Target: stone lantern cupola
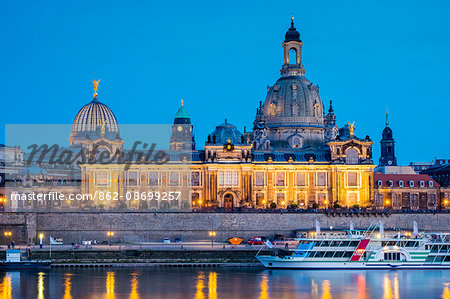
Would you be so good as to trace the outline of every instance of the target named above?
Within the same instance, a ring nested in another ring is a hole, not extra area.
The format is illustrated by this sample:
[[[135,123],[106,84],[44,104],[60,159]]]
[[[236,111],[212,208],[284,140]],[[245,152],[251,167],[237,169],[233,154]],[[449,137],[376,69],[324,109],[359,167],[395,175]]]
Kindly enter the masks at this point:
[[[295,18],[291,17],[291,26],[288,30],[285,35],[285,39],[282,45],[284,54],[284,62],[282,67],[281,72],[282,77],[287,76],[305,76],[305,71],[302,64],[302,46],[303,44],[300,38],[300,34],[294,26],[294,19]],[[290,61],[290,54],[291,50],[295,52],[295,61]]]

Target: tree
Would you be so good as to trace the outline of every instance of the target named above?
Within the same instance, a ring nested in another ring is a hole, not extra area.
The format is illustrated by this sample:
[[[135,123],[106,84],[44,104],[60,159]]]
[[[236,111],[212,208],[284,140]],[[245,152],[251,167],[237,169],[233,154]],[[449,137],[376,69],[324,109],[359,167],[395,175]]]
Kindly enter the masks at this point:
[[[276,209],[277,205],[275,202],[271,202],[270,204],[270,208],[272,209]]]

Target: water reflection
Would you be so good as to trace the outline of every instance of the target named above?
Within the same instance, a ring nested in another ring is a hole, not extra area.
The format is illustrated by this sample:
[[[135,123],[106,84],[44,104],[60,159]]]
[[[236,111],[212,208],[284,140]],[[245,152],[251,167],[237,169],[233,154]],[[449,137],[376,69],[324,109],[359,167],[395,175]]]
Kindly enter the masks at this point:
[[[106,277],[106,298],[111,298],[111,299],[115,298],[115,273],[111,271],[108,271]]]
[[[331,294],[330,289],[331,289],[330,285],[330,281],[328,280],[324,280],[322,283],[322,299],[329,299],[331,298]]]
[[[131,284],[131,288],[130,299],[137,299],[139,298],[138,289],[138,274],[136,273],[132,273]]]
[[[196,292],[195,297],[197,299],[201,299],[205,298],[203,291],[204,286],[204,282],[205,276],[203,272],[202,271],[198,273],[196,288]]]
[[[264,274],[261,276],[260,289],[260,294],[259,298],[261,299],[265,299],[269,298],[268,295],[268,278],[266,274]]]
[[[11,276],[9,273],[5,273],[5,274],[0,285],[0,290],[1,298],[4,299],[8,299],[12,298],[12,289]]]
[[[71,290],[72,283],[71,282],[71,278],[73,274],[69,273],[65,273],[67,274],[64,274],[64,299],[72,299]]]
[[[209,273],[208,290],[209,290],[208,294],[208,298],[211,299],[217,299],[217,272],[211,272]]]
[[[186,298],[234,298],[238,299],[301,298],[442,298],[450,299],[450,271],[439,270],[427,271],[376,270],[370,271],[309,271],[269,270],[250,268],[217,268],[213,269],[159,268],[147,268],[89,269],[53,269],[49,272],[35,271],[9,271],[0,273],[0,298],[106,298]]]
[[[450,294],[449,283],[444,283],[444,289],[442,294],[442,298],[445,299],[450,299]]]
[[[45,273],[43,272],[39,272],[38,275],[38,282],[37,286],[38,292],[38,299],[44,299],[44,279]]]

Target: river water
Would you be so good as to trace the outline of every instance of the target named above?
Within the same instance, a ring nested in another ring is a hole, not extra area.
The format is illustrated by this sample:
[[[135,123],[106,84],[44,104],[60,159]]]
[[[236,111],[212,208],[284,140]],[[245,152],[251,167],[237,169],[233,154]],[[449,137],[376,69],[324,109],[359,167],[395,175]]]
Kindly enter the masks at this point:
[[[427,271],[411,270],[332,271],[326,270],[266,270],[259,268],[152,268],[54,269],[46,271],[18,271],[0,272],[0,298],[152,298],[298,298],[446,298],[450,298],[450,270],[431,270]]]

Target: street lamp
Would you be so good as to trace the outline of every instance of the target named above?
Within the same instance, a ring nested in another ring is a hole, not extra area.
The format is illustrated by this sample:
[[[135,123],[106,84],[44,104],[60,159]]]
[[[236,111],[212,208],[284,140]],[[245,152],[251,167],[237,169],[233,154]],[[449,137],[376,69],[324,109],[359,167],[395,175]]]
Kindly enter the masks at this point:
[[[12,236],[12,232],[10,231],[6,231],[5,230],[4,235],[6,238],[7,239]],[[7,247],[8,245],[8,249],[10,245],[9,243],[11,242],[8,242]]]
[[[216,236],[216,232],[214,231],[210,231],[209,234],[210,238],[211,236],[211,242],[213,248],[214,245],[214,237]]]
[[[43,242],[44,234],[42,233],[39,234],[40,243],[40,247],[42,250],[43,246]]]
[[[111,239],[114,235],[114,232],[113,231],[109,231],[108,230],[107,235],[109,238],[109,246],[111,246]]]

